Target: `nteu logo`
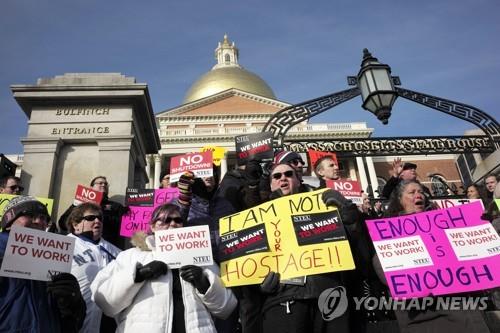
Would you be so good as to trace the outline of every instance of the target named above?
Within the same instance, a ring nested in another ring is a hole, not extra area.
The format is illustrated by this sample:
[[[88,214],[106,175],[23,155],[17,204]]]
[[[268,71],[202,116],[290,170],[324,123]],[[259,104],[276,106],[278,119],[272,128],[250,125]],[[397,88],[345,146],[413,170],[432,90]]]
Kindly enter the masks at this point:
[[[195,256],[197,257],[193,257],[193,262],[194,264],[198,264],[210,262],[210,256]]]

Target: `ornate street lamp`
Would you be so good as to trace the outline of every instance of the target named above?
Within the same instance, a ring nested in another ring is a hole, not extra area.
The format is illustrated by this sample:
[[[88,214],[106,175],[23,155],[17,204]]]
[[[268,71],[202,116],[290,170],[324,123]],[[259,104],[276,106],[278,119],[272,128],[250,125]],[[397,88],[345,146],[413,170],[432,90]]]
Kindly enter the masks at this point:
[[[397,97],[397,93],[394,87],[391,75],[391,70],[389,66],[378,62],[377,58],[373,57],[369,51],[365,48],[363,51],[363,59],[361,64],[361,68],[357,76],[357,85],[361,92],[363,102],[362,107],[367,110],[373,113],[384,125],[388,123],[388,118],[390,117],[392,107]]]

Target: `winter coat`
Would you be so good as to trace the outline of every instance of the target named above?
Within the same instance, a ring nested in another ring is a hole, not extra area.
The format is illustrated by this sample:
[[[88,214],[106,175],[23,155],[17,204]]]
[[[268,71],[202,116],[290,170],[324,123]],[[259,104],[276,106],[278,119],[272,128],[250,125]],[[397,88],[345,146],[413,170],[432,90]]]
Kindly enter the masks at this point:
[[[4,277],[0,277],[0,332],[38,333],[53,332],[61,332],[61,325],[59,313],[56,305],[47,292],[47,282],[24,279]],[[5,232],[0,232],[0,265],[2,263],[8,239],[9,233]]]
[[[71,272],[77,279],[79,283],[81,292],[86,304],[87,309],[84,324],[80,332],[87,332],[91,333],[99,331],[102,313],[101,309],[91,299],[92,293],[89,287],[99,271],[116,258],[116,257],[122,251],[102,238],[96,245],[88,239],[70,234],[67,236],[75,239],[75,247],[73,257]]]
[[[116,259],[98,273],[91,286],[93,299],[101,308],[106,315],[115,317],[118,322],[117,332],[140,332],[144,333],[171,332],[173,319],[173,301],[172,292],[173,278],[171,270],[158,278],[137,283],[134,282],[136,268],[137,264],[145,265],[155,259],[154,246],[154,236],[146,236],[142,233],[137,233],[133,239],[133,244],[137,246],[120,253]],[[184,315],[186,332],[216,332],[211,315],[222,318],[227,318],[236,306],[237,302],[231,291],[223,286],[219,276],[219,270],[217,266],[204,266],[203,271],[211,285],[205,294],[201,294],[193,285],[181,279],[182,297],[185,308]]]

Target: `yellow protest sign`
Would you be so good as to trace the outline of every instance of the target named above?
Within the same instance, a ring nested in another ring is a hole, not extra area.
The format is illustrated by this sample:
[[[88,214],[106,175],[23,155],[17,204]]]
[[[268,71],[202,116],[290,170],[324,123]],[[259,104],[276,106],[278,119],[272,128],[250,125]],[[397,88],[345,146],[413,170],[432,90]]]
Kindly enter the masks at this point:
[[[348,240],[337,209],[332,207],[326,207],[321,199],[321,195],[326,189],[316,191],[286,196],[229,216],[224,217],[219,220],[221,242],[219,248],[219,256],[221,263],[221,277],[226,287],[261,283],[270,271],[279,272],[282,280],[302,276],[354,269],[355,267]]]
[[[213,162],[216,166],[220,166],[221,162],[221,159],[224,158],[224,157],[226,150],[225,148],[217,146],[205,146],[200,149],[200,152],[212,151]]]
[[[18,195],[4,194],[0,194],[0,220],[3,215],[3,212],[5,207],[12,199],[13,198],[17,196]],[[51,215],[53,206],[53,199],[36,197],[38,198],[35,198],[46,205],[49,215]]]
[[[500,210],[500,199],[495,199],[496,204],[499,210]]]

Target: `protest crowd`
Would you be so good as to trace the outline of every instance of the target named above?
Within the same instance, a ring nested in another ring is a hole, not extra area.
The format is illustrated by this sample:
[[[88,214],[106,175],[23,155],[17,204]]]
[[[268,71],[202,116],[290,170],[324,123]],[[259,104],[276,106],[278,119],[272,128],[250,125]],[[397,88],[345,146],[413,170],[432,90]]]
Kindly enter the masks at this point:
[[[461,196],[471,201],[460,206],[442,210],[433,200],[431,191],[417,180],[417,164],[393,160],[392,173],[379,198],[371,198],[363,192],[348,196],[336,187],[342,179],[335,154],[327,152],[309,164],[311,173],[318,177],[318,188],[304,181],[306,163],[300,154],[288,151],[273,151],[265,157],[262,149],[254,156],[246,154],[237,159],[237,166],[222,176],[215,164],[202,177],[194,170],[165,170],[160,177],[160,189],[127,189],[125,205],[108,198],[110,185],[104,174],[87,181],[82,187],[99,194],[99,199],[70,202],[57,221],[52,220],[47,204],[40,199],[25,194],[20,178],[8,175],[0,180],[0,195],[11,195],[2,211],[0,239],[0,332],[242,332],[246,333],[319,332],[500,332],[499,247],[500,214],[496,199],[500,199],[499,175],[489,174],[482,185],[470,184]],[[50,260],[66,264],[67,269],[46,268],[43,278],[35,278],[34,270],[42,271],[46,252],[34,261],[11,260],[12,255],[25,255],[23,249],[33,245],[28,254],[53,249]],[[472,240],[462,228],[481,236],[477,244],[460,250],[457,245]],[[457,300],[480,300],[476,308],[455,304]],[[470,253],[462,262],[452,253]],[[483,255],[470,256],[479,245]],[[405,254],[396,259],[399,245]],[[378,306],[383,300],[395,306]],[[436,250],[424,249],[432,243]],[[451,302],[457,307],[442,307]]]

